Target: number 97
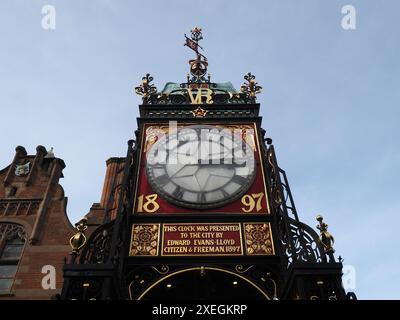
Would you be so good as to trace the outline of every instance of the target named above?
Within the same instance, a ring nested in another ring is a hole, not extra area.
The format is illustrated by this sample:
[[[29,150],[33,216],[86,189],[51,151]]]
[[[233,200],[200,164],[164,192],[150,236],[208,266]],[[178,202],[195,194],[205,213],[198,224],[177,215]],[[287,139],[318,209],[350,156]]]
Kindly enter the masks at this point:
[[[242,211],[248,213],[252,211],[256,208],[256,212],[258,212],[262,210],[262,200],[264,196],[263,192],[255,194],[250,194],[252,195],[247,194],[242,197],[241,201],[244,206],[243,208],[242,206]]]

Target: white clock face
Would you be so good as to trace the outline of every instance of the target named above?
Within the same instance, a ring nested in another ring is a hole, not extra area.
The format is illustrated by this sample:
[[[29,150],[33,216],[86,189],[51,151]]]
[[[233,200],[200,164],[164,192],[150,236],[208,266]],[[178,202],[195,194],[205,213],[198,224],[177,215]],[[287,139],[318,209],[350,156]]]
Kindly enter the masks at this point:
[[[197,125],[183,128],[162,138],[148,151],[146,168],[148,179],[155,192],[168,201],[180,206],[198,209],[206,209],[221,206],[238,199],[251,185],[255,176],[255,169],[254,150],[241,139],[233,136],[232,131],[209,126],[204,126]]]

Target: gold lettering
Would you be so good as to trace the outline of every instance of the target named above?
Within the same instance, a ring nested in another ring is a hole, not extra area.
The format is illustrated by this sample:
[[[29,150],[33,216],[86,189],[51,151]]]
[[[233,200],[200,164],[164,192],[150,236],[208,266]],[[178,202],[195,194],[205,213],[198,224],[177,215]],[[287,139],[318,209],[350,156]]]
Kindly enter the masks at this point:
[[[211,89],[203,89],[199,88],[197,91],[196,96],[194,96],[192,90],[189,88],[187,89],[191,103],[192,104],[202,104],[202,97],[205,96],[206,98],[205,104],[213,104],[212,96],[213,92]],[[204,96],[203,94],[203,90],[207,92],[206,93]]]

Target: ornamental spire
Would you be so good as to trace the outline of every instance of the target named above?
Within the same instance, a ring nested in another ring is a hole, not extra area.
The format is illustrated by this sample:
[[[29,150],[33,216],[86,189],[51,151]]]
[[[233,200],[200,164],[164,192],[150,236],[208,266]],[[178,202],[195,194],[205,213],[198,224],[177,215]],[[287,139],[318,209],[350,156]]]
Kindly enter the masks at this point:
[[[256,95],[260,93],[262,89],[262,87],[256,82],[255,77],[256,76],[249,72],[243,77],[246,81],[241,87],[240,89],[242,93],[246,94],[246,95],[251,101],[255,102],[256,100]]]
[[[198,83],[205,82],[209,82],[209,76],[206,80],[205,76],[207,72],[207,68],[208,64],[207,59],[204,55],[199,52],[199,49],[203,50],[203,48],[199,45],[199,41],[203,39],[202,33],[202,29],[198,27],[194,27],[191,31],[191,36],[190,38],[185,34],[186,41],[184,45],[189,47],[191,49],[196,53],[196,59],[189,60],[191,79],[188,76],[188,82],[192,82]]]
[[[247,73],[244,77],[245,81],[238,92],[230,82],[215,83],[211,81],[211,77],[207,70],[208,66],[208,60],[202,52],[203,48],[199,43],[203,38],[202,29],[198,27],[194,27],[191,31],[190,36],[185,34],[185,41],[184,45],[190,48],[195,54],[195,58],[189,60],[190,71],[187,75],[186,82],[180,83],[168,82],[161,91],[158,91],[156,86],[152,83],[153,77],[147,74],[142,78],[142,82],[134,88],[137,95],[142,95],[143,105],[150,105],[166,104],[173,105],[186,104],[199,105],[216,104],[220,105],[231,104],[255,104],[257,94],[261,92],[262,88],[257,82],[253,74]],[[195,117],[204,117],[208,111],[199,108],[189,112]]]

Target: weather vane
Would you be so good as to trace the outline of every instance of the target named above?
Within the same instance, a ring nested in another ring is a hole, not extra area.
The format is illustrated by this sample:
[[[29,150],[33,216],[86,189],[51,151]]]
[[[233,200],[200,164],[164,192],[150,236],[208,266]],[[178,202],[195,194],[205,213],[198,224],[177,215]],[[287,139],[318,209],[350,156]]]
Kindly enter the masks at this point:
[[[210,80],[205,78],[207,72],[207,68],[208,64],[207,59],[204,55],[199,52],[199,49],[203,50],[203,49],[198,42],[203,39],[202,32],[202,28],[194,27],[191,31],[191,36],[190,38],[185,34],[186,43],[184,45],[189,47],[191,49],[196,53],[196,59],[189,60],[190,70],[191,76],[192,74],[192,79],[187,79],[191,82],[206,82]]]

